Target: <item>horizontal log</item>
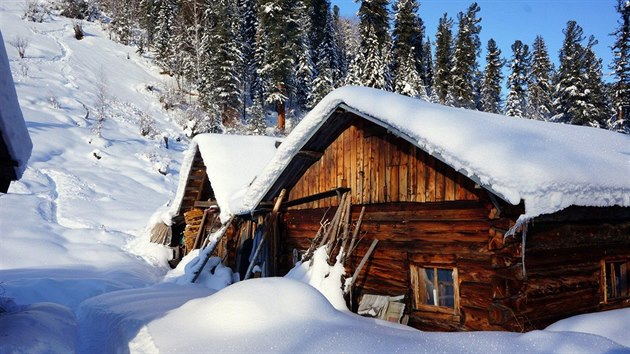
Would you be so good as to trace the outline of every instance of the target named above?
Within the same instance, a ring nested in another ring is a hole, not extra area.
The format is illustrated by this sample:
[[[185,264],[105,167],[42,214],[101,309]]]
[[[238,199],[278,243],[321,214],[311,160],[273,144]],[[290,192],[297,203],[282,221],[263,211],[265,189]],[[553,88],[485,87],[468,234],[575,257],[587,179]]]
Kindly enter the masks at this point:
[[[581,275],[569,275],[551,278],[547,277],[529,277],[528,281],[525,283],[524,290],[529,298],[533,298],[539,296],[547,296],[547,295],[587,289],[597,291],[600,287],[600,275],[599,272],[596,273]]]
[[[587,223],[571,222],[573,223],[544,223],[540,224],[534,223],[528,231],[527,240],[527,251],[565,249],[594,246],[601,247],[608,244],[630,244],[630,240],[628,236],[630,233],[630,222],[612,224],[612,223],[591,222]]]

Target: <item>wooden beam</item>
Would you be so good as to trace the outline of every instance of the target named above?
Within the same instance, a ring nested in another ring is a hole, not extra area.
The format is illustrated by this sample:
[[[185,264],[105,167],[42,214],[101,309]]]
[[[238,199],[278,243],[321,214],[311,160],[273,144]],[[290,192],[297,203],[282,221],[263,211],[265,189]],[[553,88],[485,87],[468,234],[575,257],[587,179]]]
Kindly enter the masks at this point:
[[[316,161],[320,159],[323,155],[325,153],[321,152],[308,150],[299,150],[296,156],[299,157],[307,159]]]
[[[289,207],[303,204],[331,197],[338,196],[338,197],[344,193],[350,190],[349,188],[336,188],[329,191],[319,193],[289,201],[282,204],[283,209]]]
[[[218,206],[216,201],[207,201],[199,200],[194,202],[194,207],[201,208],[207,208],[214,207],[218,207]]]

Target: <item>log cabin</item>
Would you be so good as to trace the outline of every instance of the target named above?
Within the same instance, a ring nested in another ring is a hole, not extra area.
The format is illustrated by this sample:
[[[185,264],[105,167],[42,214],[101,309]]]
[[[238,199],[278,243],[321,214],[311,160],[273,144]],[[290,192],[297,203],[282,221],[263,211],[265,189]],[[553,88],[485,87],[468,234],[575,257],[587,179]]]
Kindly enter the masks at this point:
[[[268,168],[253,183],[239,213],[266,210],[283,188],[288,194],[282,206],[276,235],[277,275],[282,275],[294,265],[295,254],[308,248],[328,210],[337,206],[344,191],[351,195],[353,220],[364,205],[366,209],[361,228],[363,240],[346,265],[349,273],[356,268],[374,238],[379,241],[352,289],[353,311],[363,294],[404,296],[410,326],[425,330],[500,330],[521,331],[542,328],[557,320],[577,314],[630,306],[630,159],[630,136],[592,128],[565,125],[445,107],[378,90],[350,86],[333,91],[307,115],[279,147]]]
[[[11,182],[20,178],[24,171],[32,150],[32,144],[19,104],[4,43],[0,32],[0,193],[6,193]]]
[[[441,331],[496,330],[523,331],[542,328],[555,321],[572,315],[630,306],[629,274],[630,252],[630,137],[594,128],[564,125],[440,106],[407,97],[368,88],[348,87],[334,90],[294,128],[248,187],[240,191],[238,203],[222,203],[220,212],[238,216],[239,228],[228,237],[238,250],[257,224],[269,223],[262,216],[269,217],[272,205],[280,206],[268,246],[269,275],[284,275],[311,245],[323,219],[338,207],[344,195],[352,200],[351,216],[356,221],[361,208],[366,207],[360,228],[362,239],[346,263],[347,274],[360,269],[348,300],[354,312],[364,295],[403,296],[409,325],[419,329]],[[235,269],[240,266],[234,255],[227,254],[226,262]],[[371,253],[372,240],[379,240]]]
[[[172,201],[165,209],[158,211],[152,221],[151,242],[170,246],[174,251],[173,259],[170,263],[174,268],[183,255],[203,246],[207,234],[219,228],[221,215],[230,209],[230,204],[239,201],[239,190],[245,189],[255,179],[257,174],[267,165],[281,139],[272,137],[212,134],[201,134],[194,137],[183,159],[177,192]],[[219,256],[224,256],[227,245],[223,244],[219,249]],[[229,236],[225,240],[229,239],[236,229],[231,226]]]

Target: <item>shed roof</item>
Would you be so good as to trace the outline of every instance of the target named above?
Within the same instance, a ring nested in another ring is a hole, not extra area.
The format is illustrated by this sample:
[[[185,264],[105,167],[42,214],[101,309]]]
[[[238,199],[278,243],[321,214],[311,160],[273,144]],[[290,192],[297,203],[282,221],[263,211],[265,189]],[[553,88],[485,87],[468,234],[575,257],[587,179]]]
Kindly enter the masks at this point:
[[[199,151],[206,167],[206,172],[221,212],[222,216],[228,215],[229,211],[234,209],[231,205],[234,200],[240,201],[247,188],[269,162],[276,151],[276,142],[282,140],[275,137],[213,134],[201,134],[194,137],[184,157],[180,171],[179,185],[175,197],[166,214],[161,217],[167,225],[178,212],[184,196],[186,185],[195,154]]]
[[[571,205],[590,206],[630,206],[630,136],[595,128],[559,124],[442,106],[384,91],[362,87],[344,87],[331,92],[291,132],[268,164],[248,189],[239,203],[232,204],[232,213],[239,214],[250,212],[264,199],[273,198],[269,193],[297,154],[323,126],[334,124],[330,120],[344,117],[334,112],[340,109],[351,112],[386,128],[395,135],[403,138],[467,176],[514,206],[525,201],[525,213],[522,220],[558,211]]]

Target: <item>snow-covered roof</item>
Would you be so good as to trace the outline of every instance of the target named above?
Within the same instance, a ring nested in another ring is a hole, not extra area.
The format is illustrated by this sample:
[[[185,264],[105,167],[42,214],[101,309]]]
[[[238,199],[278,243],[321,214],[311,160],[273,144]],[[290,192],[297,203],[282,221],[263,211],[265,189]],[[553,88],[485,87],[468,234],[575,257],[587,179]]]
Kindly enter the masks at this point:
[[[572,205],[587,206],[630,206],[630,136],[599,129],[545,122],[442,106],[384,91],[362,87],[344,87],[331,92],[300,122],[284,141],[271,161],[246,192],[239,209],[231,210],[236,214],[247,213],[258,205],[299,150],[332,115],[337,108],[348,110],[384,127],[439,159],[513,205],[525,201],[525,214],[520,217],[522,221],[544,214],[553,213]]]
[[[173,202],[164,221],[169,220],[177,214],[183,199],[187,180],[197,149],[199,151],[206,166],[206,172],[221,211],[222,218],[226,216],[232,208],[231,205],[235,199],[240,201],[246,189],[269,162],[276,151],[276,142],[281,141],[279,138],[263,136],[254,136],[211,134],[201,134],[194,137],[185,155],[180,172],[179,186]]]
[[[17,179],[21,178],[32,150],[32,144],[19,104],[11,72],[10,66],[1,32],[0,33],[0,132],[5,143],[12,160],[16,161],[18,165],[14,168]]]

